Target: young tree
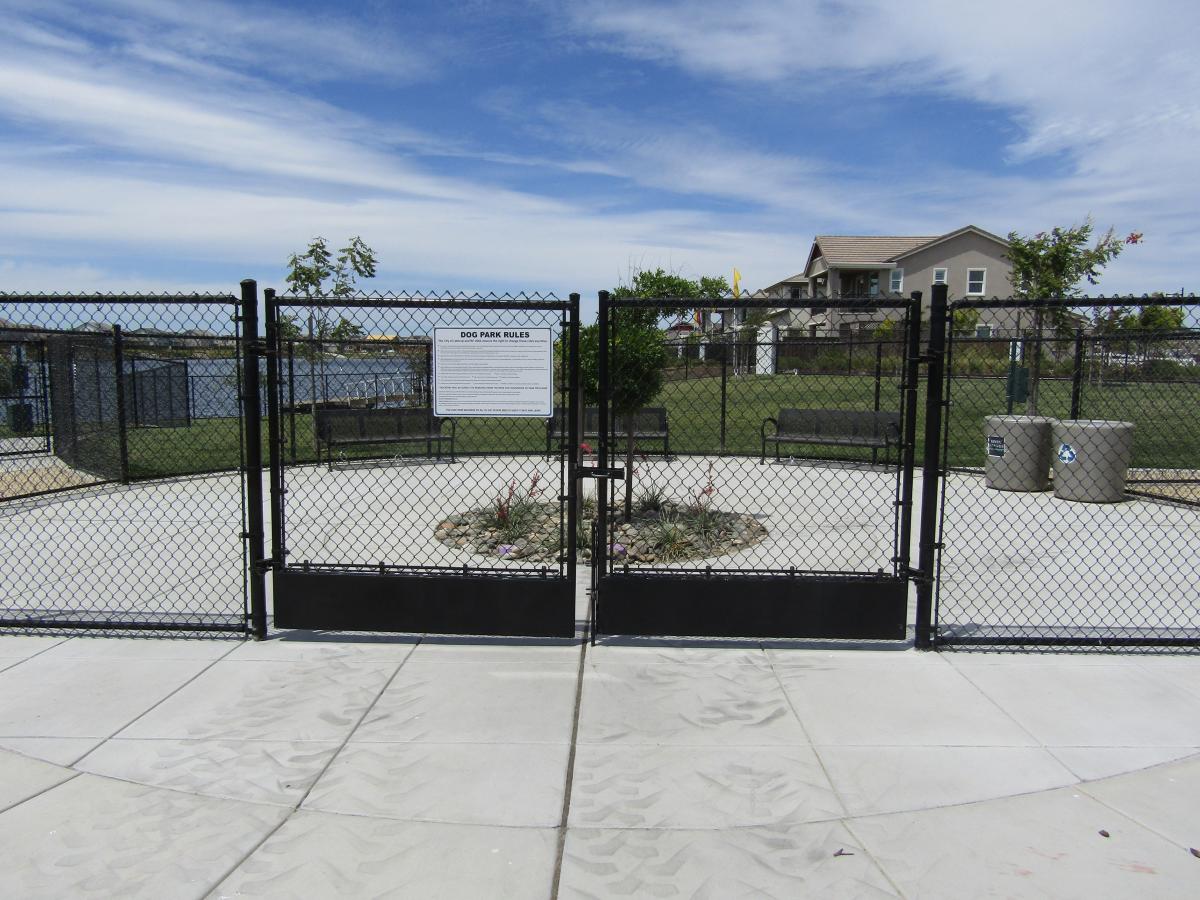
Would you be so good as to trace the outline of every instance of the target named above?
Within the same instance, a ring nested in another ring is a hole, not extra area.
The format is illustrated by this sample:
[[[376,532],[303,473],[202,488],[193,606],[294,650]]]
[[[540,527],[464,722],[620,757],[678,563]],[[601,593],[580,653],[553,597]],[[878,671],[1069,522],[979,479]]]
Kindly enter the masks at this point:
[[[1040,232],[1029,239],[1011,231],[1008,236],[1009,246],[1006,256],[1012,266],[1013,297],[1020,299],[1071,298],[1080,296],[1080,285],[1084,282],[1090,285],[1098,285],[1101,270],[1121,253],[1125,246],[1140,243],[1143,235],[1134,231],[1123,239],[1117,237],[1111,227],[1092,244],[1093,222],[1089,216],[1082,224],[1064,228],[1056,227],[1049,232]],[[1037,413],[1039,386],[1042,360],[1040,343],[1045,325],[1045,310],[1035,309],[1033,331],[1034,352],[1030,368],[1027,413],[1033,415]],[[1069,317],[1067,308],[1054,308],[1050,314],[1052,323],[1059,332],[1068,328]]]
[[[289,256],[286,280],[293,294],[301,295],[310,300],[319,297],[345,298],[353,294],[357,278],[370,278],[375,276],[377,263],[376,253],[358,236],[354,236],[348,245],[337,251],[337,257],[333,256],[324,237],[315,237],[303,253]],[[310,304],[307,322],[311,400],[310,407],[314,420],[317,406],[317,374],[314,359],[320,365],[322,380],[324,376],[323,342],[330,336],[332,328],[325,313],[314,315],[314,309]],[[314,426],[314,452],[317,439]]]
[[[610,376],[611,412],[626,421],[625,486],[624,508],[626,520],[632,518],[633,478],[633,462],[635,453],[634,414],[653,400],[661,391],[667,358],[664,337],[659,327],[664,309],[652,306],[614,310]],[[681,305],[673,304],[667,309],[674,313],[685,313],[691,310],[686,301],[716,299],[730,294],[728,282],[722,276],[706,276],[693,280],[658,268],[652,271],[642,270],[634,273],[628,284],[619,285],[611,293],[615,298],[630,297],[660,298],[685,302]],[[600,351],[598,325],[590,325],[580,331],[580,366],[585,403],[596,403],[599,396],[598,364]]]

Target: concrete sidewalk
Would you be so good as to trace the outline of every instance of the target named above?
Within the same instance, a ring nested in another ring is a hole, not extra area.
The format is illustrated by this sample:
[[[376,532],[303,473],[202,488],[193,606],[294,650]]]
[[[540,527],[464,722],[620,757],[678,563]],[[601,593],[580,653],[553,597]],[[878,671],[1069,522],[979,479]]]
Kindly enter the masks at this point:
[[[285,635],[262,643],[0,636],[0,842],[6,849],[0,894],[9,897],[399,896],[424,898],[651,897],[1195,897],[1200,880],[1200,815],[1200,658],[1183,656],[931,654],[912,651],[807,649],[749,643],[730,646],[600,646]]]

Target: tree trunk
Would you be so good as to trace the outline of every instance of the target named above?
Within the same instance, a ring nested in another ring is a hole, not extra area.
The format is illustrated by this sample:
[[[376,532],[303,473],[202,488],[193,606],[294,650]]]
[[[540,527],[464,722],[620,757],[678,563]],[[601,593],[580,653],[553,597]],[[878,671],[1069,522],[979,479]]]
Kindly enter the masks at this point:
[[[1027,415],[1037,415],[1042,361],[1041,347],[1043,326],[1044,310],[1040,309],[1035,310],[1034,323],[1034,334],[1032,343],[1033,357],[1029,362],[1028,393],[1026,411]]]

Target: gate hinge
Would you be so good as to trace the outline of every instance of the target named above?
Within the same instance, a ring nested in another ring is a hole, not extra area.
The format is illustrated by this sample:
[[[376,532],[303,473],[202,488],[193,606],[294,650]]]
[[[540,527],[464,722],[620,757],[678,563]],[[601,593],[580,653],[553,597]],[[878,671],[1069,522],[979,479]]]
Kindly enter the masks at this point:
[[[617,480],[623,480],[625,476],[625,468],[618,468],[581,467],[577,470],[580,478],[589,478],[604,479],[609,478]]]
[[[276,562],[273,556],[253,561],[253,567],[255,572],[264,573],[271,571],[276,567]]]

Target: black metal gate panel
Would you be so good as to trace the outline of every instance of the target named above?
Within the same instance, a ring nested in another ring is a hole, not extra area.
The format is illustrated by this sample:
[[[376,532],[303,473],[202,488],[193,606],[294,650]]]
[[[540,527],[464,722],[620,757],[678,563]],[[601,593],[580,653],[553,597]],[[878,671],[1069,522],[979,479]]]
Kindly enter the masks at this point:
[[[961,300],[949,305],[949,315],[933,314],[946,322],[945,426],[940,435],[941,487],[934,645],[944,647],[1043,646],[1164,648],[1200,646],[1200,339],[1196,298],[1116,298],[1055,301]],[[1045,416],[1043,459],[1023,461],[1022,429],[1031,428],[1025,415]],[[1138,328],[1141,310],[1156,304],[1184,312],[1183,327]],[[1132,443],[1127,456],[1119,444],[1089,443],[1100,428],[1119,435],[1128,427],[1106,423],[1132,423]],[[1028,483],[1008,481],[1025,471],[1033,472]]]
[[[286,628],[569,637],[575,634],[575,566],[576,534],[573,432],[575,337],[578,333],[578,296],[563,301],[552,296],[377,295],[336,298],[277,297],[267,292],[269,445],[271,468],[272,601],[275,627]],[[504,376],[479,355],[478,408],[448,416],[438,405],[441,356],[434,352],[439,328],[474,335],[537,335],[553,344],[552,395],[539,415],[504,413]]]
[[[593,632],[597,634],[903,640],[907,635],[920,300],[890,297],[790,300],[756,297],[707,300],[622,297],[601,295],[597,372],[584,371],[585,423],[595,414],[595,457],[583,467],[601,487],[586,492],[585,507],[595,518]]]
[[[237,295],[0,295],[0,351],[4,357],[7,416],[0,433],[0,628],[24,630],[187,633],[206,632],[249,633],[242,391],[245,368]],[[173,372],[172,396],[184,397],[187,366],[211,373],[213,384],[185,415],[158,415],[148,422],[144,405],[138,414],[129,390],[143,388],[151,357],[153,369]]]

